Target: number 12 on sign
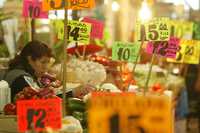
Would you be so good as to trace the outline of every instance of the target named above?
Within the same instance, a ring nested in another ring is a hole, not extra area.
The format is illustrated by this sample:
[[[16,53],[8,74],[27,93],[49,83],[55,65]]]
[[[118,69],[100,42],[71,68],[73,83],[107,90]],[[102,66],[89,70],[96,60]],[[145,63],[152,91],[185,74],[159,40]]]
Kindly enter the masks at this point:
[[[113,44],[112,51],[112,59],[115,60],[126,61],[131,62],[135,62],[136,60],[137,55],[139,52],[140,47],[139,45],[141,44],[137,43],[126,43],[120,42],[116,42]]]

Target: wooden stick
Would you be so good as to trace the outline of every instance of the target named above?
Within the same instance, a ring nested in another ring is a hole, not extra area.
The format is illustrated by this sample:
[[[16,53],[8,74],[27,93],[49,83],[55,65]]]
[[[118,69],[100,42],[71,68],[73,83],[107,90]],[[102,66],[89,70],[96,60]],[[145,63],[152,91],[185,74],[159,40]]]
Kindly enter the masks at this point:
[[[66,116],[66,92],[67,88],[66,83],[66,78],[67,74],[66,76],[67,68],[66,69],[67,65],[67,52],[66,48],[67,50],[68,40],[68,27],[67,29],[68,21],[68,8],[66,10],[65,7],[69,7],[68,6],[68,2],[65,2],[65,6],[64,5],[65,12],[64,27],[64,38],[63,53],[63,91],[62,96],[63,100],[62,104],[63,103],[62,109],[63,107],[62,111],[63,109],[63,117]]]
[[[138,64],[138,60],[140,55],[141,55],[143,44],[144,46],[145,38],[145,31],[143,27],[141,30],[141,34],[142,38],[141,39],[141,43],[138,54],[137,53],[136,60],[132,69],[132,76],[133,74],[134,75],[137,64]],[[131,82],[130,80],[127,90],[128,90],[131,84]],[[134,79],[134,76],[133,75],[133,79]]]
[[[77,50],[78,46],[78,42],[76,42],[75,45],[75,52],[78,56],[79,60],[81,57],[81,55],[79,51]]]
[[[82,55],[84,60],[86,56],[86,43],[83,48],[83,54]]]
[[[155,57],[155,53],[153,53],[151,60],[150,66],[147,77],[144,90],[144,94],[147,92],[149,83],[151,76],[153,65],[153,64]]]

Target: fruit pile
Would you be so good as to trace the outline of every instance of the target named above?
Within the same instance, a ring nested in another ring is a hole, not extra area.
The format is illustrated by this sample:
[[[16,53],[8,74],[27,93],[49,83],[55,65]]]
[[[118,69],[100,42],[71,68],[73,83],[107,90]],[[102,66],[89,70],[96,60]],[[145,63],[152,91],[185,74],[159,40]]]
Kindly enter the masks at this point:
[[[54,98],[57,96],[55,95],[53,90],[49,88],[43,88],[36,90],[30,87],[25,87],[24,89],[17,94],[16,95],[14,101],[14,103],[10,103],[5,105],[4,108],[4,114],[7,115],[15,115],[16,113],[16,102],[20,100],[24,100],[37,99],[41,99]]]
[[[106,80],[106,71],[103,65],[99,64],[99,63],[87,60],[85,61],[77,59],[71,59],[67,64],[67,71],[68,77],[69,77],[75,77],[72,81],[72,82],[76,81],[76,82],[84,84],[89,84],[95,86],[100,84]],[[69,76],[69,73],[71,73],[71,75]]]

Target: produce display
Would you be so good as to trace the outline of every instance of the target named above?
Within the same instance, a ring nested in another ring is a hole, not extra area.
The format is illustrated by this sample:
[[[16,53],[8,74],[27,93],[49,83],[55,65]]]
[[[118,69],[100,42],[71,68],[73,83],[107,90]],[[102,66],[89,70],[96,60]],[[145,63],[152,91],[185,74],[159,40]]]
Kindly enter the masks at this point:
[[[106,80],[106,71],[103,65],[100,64],[95,62],[86,60],[86,61],[81,60],[73,58],[67,63],[67,73],[68,83],[69,81],[74,82],[76,82],[84,84],[89,84],[94,86],[97,85],[101,84],[102,82]]]
[[[57,96],[55,95],[53,90],[49,88],[42,88],[37,90],[33,88],[29,87],[25,87],[23,90],[16,94],[15,98],[14,103],[10,103],[5,105],[3,110],[4,112],[4,114],[9,115],[16,115],[16,102],[19,100],[24,100],[37,99],[41,99],[54,98]]]

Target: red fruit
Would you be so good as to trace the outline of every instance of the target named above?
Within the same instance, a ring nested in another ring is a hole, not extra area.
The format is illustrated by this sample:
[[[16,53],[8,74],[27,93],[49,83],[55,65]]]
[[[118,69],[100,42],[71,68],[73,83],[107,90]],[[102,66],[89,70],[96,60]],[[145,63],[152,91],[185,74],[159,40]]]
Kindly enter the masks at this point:
[[[46,88],[44,88],[40,90],[38,95],[39,95],[40,98],[44,98],[49,96],[50,95],[54,95],[54,91],[52,89]]]
[[[51,84],[51,80],[47,78],[43,77],[42,77],[40,81],[42,84],[42,85],[47,86],[49,86]]]
[[[154,91],[158,91],[162,89],[161,85],[158,83],[157,83],[153,85],[152,90]]]
[[[16,105],[11,103],[7,104],[3,107],[5,108],[3,109],[5,114],[8,115],[16,115]]]
[[[16,102],[18,100],[22,100],[26,99],[23,91],[19,92],[18,94],[16,94],[15,98]]]

